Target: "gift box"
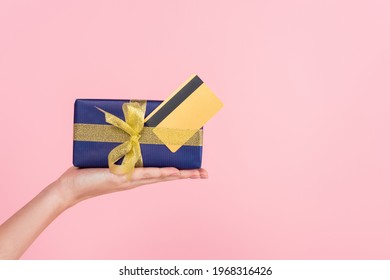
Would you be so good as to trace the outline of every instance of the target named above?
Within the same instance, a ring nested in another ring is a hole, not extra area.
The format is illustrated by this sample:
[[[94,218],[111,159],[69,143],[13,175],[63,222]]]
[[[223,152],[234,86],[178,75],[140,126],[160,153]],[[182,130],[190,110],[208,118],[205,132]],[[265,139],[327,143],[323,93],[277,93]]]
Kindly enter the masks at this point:
[[[137,137],[134,137],[122,129],[114,125],[118,122],[126,127],[127,122],[125,109],[127,104],[139,104],[138,108],[142,108],[143,119],[145,118],[160,105],[162,101],[146,100],[148,101],[132,100],[85,99],[76,99],[74,109],[74,123],[73,164],[77,167],[109,167],[110,158],[110,154],[117,154],[115,149],[120,150],[127,149],[122,145],[136,140],[137,145],[133,145],[133,151],[135,146],[139,145],[141,154],[134,166],[153,167],[175,167],[179,169],[195,169],[201,167],[202,157],[202,148],[203,128],[197,130],[177,151],[173,152],[153,132],[153,127],[149,125],[147,121],[142,125],[144,126]],[[113,160],[117,160],[117,164],[127,160],[122,153]],[[109,118],[113,119],[111,124],[106,122]],[[172,131],[172,135],[175,135],[175,131]],[[132,117],[127,117],[131,120]]]
[[[201,167],[202,153],[203,125],[209,120],[222,108],[223,104],[211,90],[197,75],[193,75],[164,101],[89,99],[79,99],[75,101],[74,120],[74,135],[73,164],[77,167],[108,167],[112,173],[131,177],[135,167],[175,167],[179,169],[196,169]]]

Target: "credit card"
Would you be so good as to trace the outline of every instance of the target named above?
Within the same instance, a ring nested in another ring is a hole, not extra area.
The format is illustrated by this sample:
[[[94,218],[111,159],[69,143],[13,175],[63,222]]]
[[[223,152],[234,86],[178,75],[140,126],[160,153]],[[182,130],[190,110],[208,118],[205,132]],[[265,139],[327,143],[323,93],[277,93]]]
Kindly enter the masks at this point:
[[[160,140],[174,153],[183,145],[217,113],[223,106],[222,102],[218,98],[204,82],[196,75],[190,78],[180,87],[176,90],[150,114],[145,119],[145,124],[150,127],[154,127],[153,131]]]

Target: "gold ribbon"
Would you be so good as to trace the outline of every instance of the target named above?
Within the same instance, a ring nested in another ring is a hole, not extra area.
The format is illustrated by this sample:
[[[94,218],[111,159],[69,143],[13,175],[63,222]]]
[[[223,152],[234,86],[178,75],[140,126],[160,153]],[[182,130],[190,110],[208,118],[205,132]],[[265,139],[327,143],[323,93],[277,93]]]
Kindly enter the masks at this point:
[[[114,143],[122,143],[128,140],[129,136],[126,132],[112,125],[108,124],[94,124],[74,123],[74,129],[73,140],[76,141],[101,142]],[[165,145],[156,135],[153,131],[156,127],[150,127],[144,126],[139,140],[140,144],[157,145]],[[183,146],[202,146],[203,130],[199,129]],[[176,129],[168,129],[172,134],[176,141],[171,141],[171,144],[177,144],[181,139],[176,135],[178,134]]]
[[[142,155],[139,140],[144,126],[145,102],[140,100],[139,102],[123,103],[122,108],[125,117],[125,121],[97,107],[101,111],[105,114],[105,118],[106,122],[116,127],[125,132],[129,136],[128,140],[111,150],[108,156],[108,165],[111,173],[119,175],[126,175],[131,176],[137,163],[142,166]],[[119,165],[115,163],[123,157],[123,162]]]

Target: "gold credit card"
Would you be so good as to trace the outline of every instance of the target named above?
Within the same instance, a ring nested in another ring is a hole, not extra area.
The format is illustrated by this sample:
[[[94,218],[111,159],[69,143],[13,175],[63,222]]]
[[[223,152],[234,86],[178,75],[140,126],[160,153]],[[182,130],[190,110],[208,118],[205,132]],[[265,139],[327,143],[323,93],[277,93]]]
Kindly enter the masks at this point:
[[[189,79],[169,97],[163,102],[151,113],[145,119],[145,124],[150,127],[154,127],[153,131],[160,140],[174,153],[184,144],[210,119],[223,107],[222,103],[212,91],[203,82],[196,74]]]

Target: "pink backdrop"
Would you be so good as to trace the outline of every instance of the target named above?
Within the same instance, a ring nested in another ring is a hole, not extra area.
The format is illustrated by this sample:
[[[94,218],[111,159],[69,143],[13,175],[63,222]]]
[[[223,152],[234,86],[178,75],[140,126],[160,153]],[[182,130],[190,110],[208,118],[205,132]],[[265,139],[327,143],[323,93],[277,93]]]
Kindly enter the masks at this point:
[[[225,108],[206,125],[204,163],[210,174],[210,180],[189,180],[155,185],[96,198],[79,204],[62,215],[42,234],[23,257],[27,259],[319,259],[390,258],[390,78],[390,5],[388,1],[123,1],[4,1],[0,3],[0,32],[1,156],[0,223],[7,218],[71,165],[73,104],[75,98],[137,98],[164,99],[193,73],[199,74],[224,102]]]

